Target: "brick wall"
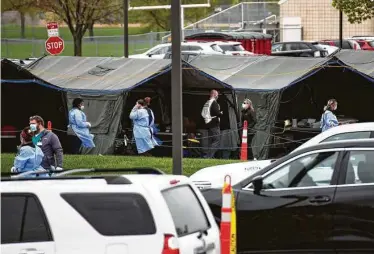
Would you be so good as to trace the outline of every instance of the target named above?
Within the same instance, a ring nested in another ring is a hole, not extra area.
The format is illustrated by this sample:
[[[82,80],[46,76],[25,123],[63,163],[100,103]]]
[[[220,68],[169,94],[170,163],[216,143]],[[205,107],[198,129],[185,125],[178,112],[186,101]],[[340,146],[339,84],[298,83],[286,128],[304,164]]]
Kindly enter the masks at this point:
[[[332,7],[332,0],[288,0],[280,5],[280,18],[287,17],[301,17],[301,20],[303,28],[303,40],[311,41],[312,40],[335,39],[339,39],[339,11]],[[374,35],[374,20],[368,20],[360,24],[350,24],[346,16],[343,14],[343,37],[348,38],[355,35]]]

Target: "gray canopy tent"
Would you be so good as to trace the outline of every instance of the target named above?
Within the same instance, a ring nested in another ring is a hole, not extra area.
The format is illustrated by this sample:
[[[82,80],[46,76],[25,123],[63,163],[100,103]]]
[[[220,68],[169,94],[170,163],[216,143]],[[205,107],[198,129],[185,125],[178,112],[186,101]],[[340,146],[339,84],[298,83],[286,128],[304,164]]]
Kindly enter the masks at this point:
[[[171,87],[171,69],[170,60],[85,57],[43,57],[25,69],[18,70],[31,75],[26,80],[18,77],[2,80],[2,88],[5,84],[9,87],[7,97],[14,98],[22,85],[26,84],[36,86],[41,86],[48,90],[58,90],[64,96],[64,117],[67,118],[67,112],[71,108],[72,100],[79,96],[85,100],[85,111],[92,126],[91,132],[95,135],[96,149],[84,149],[82,153],[105,154],[113,153],[114,143],[119,133],[125,128],[131,128],[131,122],[128,116],[136,100],[148,96],[153,98],[152,108],[155,113],[156,121],[165,126],[170,125],[171,97],[170,93]],[[201,108],[208,96],[209,89],[218,89],[223,95],[222,104],[226,106],[229,113],[226,120],[228,130],[237,128],[237,121],[235,96],[231,87],[184,62],[183,77],[183,90],[185,114],[192,114],[191,109],[199,110],[195,114],[200,115]],[[37,114],[44,115],[44,111],[52,110],[56,105],[41,105]],[[230,132],[228,140],[232,143],[237,144],[238,132]],[[52,126],[61,129],[60,137],[66,135],[66,126]]]
[[[257,116],[257,123],[255,127],[256,134],[252,141],[252,148],[254,156],[258,158],[269,158],[269,146],[272,142],[273,133],[282,131],[284,120],[295,118],[301,119],[313,117],[319,120],[324,105],[329,98],[336,98],[340,103],[342,111],[360,120],[366,121],[374,118],[366,117],[369,112],[361,113],[364,108],[374,108],[373,102],[369,98],[374,96],[374,79],[368,75],[342,62],[353,58],[354,52],[342,52],[333,58],[299,58],[266,56],[244,57],[210,56],[200,56],[191,61],[190,64],[232,86],[236,92],[238,103],[242,102],[246,98],[250,98],[254,104]],[[354,104],[348,99],[349,95],[358,100],[360,105]],[[374,62],[367,61],[365,68],[374,67]],[[359,100],[363,95],[367,100],[363,101]]]

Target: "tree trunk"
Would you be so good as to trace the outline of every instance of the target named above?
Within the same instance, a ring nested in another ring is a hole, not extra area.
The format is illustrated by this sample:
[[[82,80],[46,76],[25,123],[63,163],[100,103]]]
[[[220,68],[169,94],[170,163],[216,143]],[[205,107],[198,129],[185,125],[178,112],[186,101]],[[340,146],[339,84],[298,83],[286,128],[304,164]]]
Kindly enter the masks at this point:
[[[93,35],[94,37],[94,32],[93,27],[94,29],[94,23],[90,24],[88,28],[89,30],[89,36],[91,41],[93,41],[94,40]]]
[[[26,36],[25,35],[25,13],[21,12],[18,13],[20,13],[21,29],[21,37],[23,40]]]
[[[82,42],[83,34],[81,34],[77,33],[79,34],[75,34],[73,35],[74,43],[74,56],[82,56]]]

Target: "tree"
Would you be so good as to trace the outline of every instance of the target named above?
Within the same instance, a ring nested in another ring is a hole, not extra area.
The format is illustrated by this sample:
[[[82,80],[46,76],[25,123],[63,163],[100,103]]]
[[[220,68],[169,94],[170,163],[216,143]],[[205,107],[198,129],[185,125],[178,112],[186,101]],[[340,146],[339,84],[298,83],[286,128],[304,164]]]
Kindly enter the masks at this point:
[[[82,40],[84,35],[89,27],[93,25],[97,21],[108,16],[119,9],[121,5],[110,0],[38,0],[36,5],[40,8],[45,11],[51,12],[58,16],[62,20],[66,23],[72,35],[74,42],[74,56],[82,56]]]
[[[366,20],[373,18],[374,18],[374,0],[333,0],[333,6],[346,14],[350,23],[361,23]]]
[[[33,1],[31,0],[3,0],[1,4],[1,12],[12,11],[16,11],[20,14],[21,28],[21,38],[25,38],[26,17],[24,16],[28,13],[34,14],[32,13],[36,10],[34,10],[33,5]]]

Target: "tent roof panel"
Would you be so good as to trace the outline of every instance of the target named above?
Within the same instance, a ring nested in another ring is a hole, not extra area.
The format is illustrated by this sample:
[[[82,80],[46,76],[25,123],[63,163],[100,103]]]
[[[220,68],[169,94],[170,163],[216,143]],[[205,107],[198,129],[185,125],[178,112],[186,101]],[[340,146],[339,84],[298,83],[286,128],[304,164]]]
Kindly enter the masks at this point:
[[[279,90],[289,85],[298,80],[306,74],[315,70],[320,66],[326,63],[328,59],[322,58],[303,58],[283,57],[265,56],[243,57],[221,56],[210,56],[202,55],[192,60],[190,64],[215,77],[238,90]],[[225,69],[221,67],[225,65]]]
[[[210,38],[230,40],[251,39],[271,39],[272,35],[262,33],[254,32],[206,32],[202,33],[198,33],[191,35],[185,37],[186,40],[191,39],[197,39]]]
[[[374,51],[358,50],[344,50],[339,52],[336,56],[337,58],[345,64],[354,68],[361,72],[366,74],[374,78]]]
[[[170,65],[170,60],[138,59],[116,58],[82,57],[45,57],[27,68],[31,73],[48,82],[66,89],[79,90],[126,90],[148,78],[155,74],[159,73]]]

